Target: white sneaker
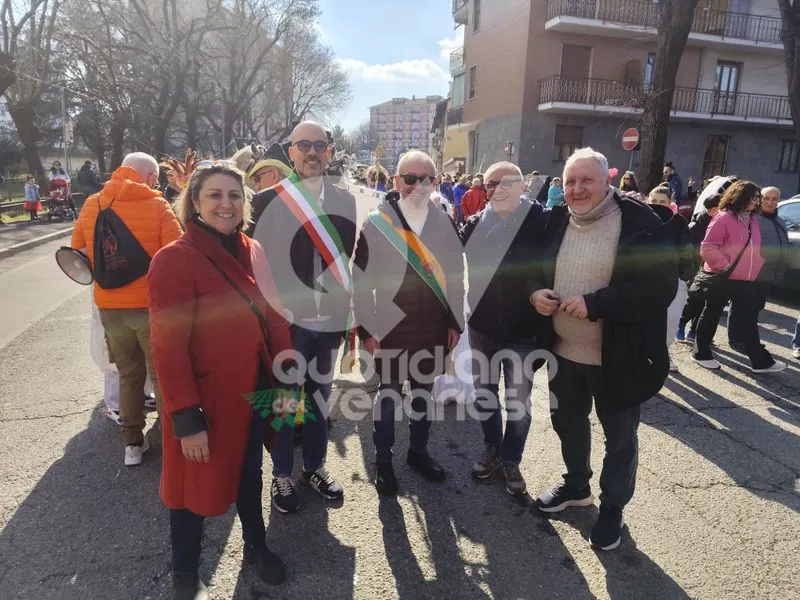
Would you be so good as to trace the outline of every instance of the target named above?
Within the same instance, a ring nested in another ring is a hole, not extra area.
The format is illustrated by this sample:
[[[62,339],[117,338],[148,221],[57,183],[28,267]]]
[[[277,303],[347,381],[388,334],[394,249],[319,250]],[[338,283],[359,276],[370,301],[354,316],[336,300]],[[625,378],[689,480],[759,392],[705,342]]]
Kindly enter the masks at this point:
[[[677,373],[679,372],[679,368],[672,358],[670,358],[670,361],[669,372],[673,373]]]
[[[125,449],[125,457],[124,462],[125,466],[136,466],[142,464],[144,453],[150,449],[150,444],[146,436],[142,445],[140,446],[127,445]]]
[[[782,371],[788,367],[786,363],[776,360],[771,366],[763,368],[754,368],[751,370],[755,373],[773,373]]]
[[[797,359],[800,359],[800,347],[794,347],[792,350],[792,356]]]
[[[120,426],[124,425],[124,419],[120,416],[119,411],[106,410],[104,414],[116,424]]]
[[[706,368],[712,370],[717,370],[721,368],[720,363],[716,360],[712,358],[712,359],[705,360],[697,359],[693,357],[692,360],[697,363]]]

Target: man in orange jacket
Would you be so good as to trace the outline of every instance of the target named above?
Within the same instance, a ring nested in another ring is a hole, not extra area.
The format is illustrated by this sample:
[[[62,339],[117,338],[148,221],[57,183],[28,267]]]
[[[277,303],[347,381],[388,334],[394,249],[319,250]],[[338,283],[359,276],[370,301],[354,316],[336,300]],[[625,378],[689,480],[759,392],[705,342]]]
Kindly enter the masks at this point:
[[[123,428],[126,447],[124,463],[129,466],[141,464],[143,455],[150,447],[144,435],[144,386],[149,366],[159,412],[161,407],[161,395],[151,360],[147,278],[146,274],[125,286],[105,290],[95,283],[94,292],[112,361],[118,368],[120,379],[120,415],[124,421]],[[144,153],[136,152],[126,156],[121,167],[116,170],[100,192],[89,197],[83,206],[73,232],[71,247],[87,254],[94,268],[94,237],[96,220],[101,209],[109,208],[113,200],[113,212],[122,220],[151,259],[159,249],[178,239],[182,232],[178,220],[167,202],[156,188],[159,168],[155,159]]]
[[[472,181],[472,186],[464,195],[462,199],[461,206],[465,223],[473,215],[478,213],[486,206],[487,200],[487,194],[481,179],[477,177]]]

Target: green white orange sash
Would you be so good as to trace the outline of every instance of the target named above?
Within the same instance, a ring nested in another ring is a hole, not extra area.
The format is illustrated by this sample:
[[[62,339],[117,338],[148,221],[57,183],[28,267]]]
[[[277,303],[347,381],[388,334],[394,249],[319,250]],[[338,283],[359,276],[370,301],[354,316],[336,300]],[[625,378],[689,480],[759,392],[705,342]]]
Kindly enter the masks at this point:
[[[276,192],[307,232],[326,265],[330,268],[334,278],[348,292],[352,292],[352,282],[347,267],[347,255],[338,232],[332,223],[328,215],[324,212],[317,199],[313,197],[303,185],[295,171],[289,177],[279,182],[275,187]]]
[[[383,212],[377,210],[370,212],[368,217],[390,243],[404,258],[435,294],[445,308],[449,310],[446,292],[447,287],[444,271],[436,258],[414,232],[403,228],[393,226],[390,216]]]

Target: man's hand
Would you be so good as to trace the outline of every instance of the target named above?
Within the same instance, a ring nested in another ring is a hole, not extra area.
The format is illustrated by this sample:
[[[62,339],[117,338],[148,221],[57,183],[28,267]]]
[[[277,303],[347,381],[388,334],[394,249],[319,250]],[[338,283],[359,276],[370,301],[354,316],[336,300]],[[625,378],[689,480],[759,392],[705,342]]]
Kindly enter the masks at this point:
[[[573,296],[564,301],[561,306],[560,310],[572,317],[579,319],[586,319],[588,316],[588,310],[583,296]]]
[[[380,343],[375,337],[371,337],[361,341],[362,346],[373,356],[375,355],[378,350],[380,350]]]
[[[550,289],[540,289],[533,293],[530,298],[531,303],[539,314],[543,316],[550,316],[559,309],[560,301],[556,293]]]
[[[210,460],[210,455],[208,443],[208,436],[207,431],[202,431],[192,435],[180,438],[183,455],[188,460],[195,462],[203,462],[208,463]]]
[[[448,329],[448,351],[452,351],[458,343],[460,339],[460,333],[456,330],[452,329]]]

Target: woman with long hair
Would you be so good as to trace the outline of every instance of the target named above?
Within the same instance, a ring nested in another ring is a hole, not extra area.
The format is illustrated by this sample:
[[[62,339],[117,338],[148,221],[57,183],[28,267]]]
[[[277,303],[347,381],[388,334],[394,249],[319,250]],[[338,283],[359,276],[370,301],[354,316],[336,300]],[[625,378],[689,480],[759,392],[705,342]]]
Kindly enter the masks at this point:
[[[775,372],[785,369],[788,365],[774,359],[760,341],[757,318],[760,309],[755,282],[764,263],[761,253],[761,232],[758,220],[753,214],[761,198],[760,188],[752,182],[741,180],[732,184],[725,192],[719,204],[720,211],[710,224],[700,249],[704,272],[718,275],[705,286],[706,303],[698,323],[693,355],[693,360],[708,369],[718,369],[722,366],[714,358],[710,349],[721,315],[729,301],[736,303],[740,320],[739,333],[754,372]],[[694,284],[702,285],[703,277],[697,276]]]

